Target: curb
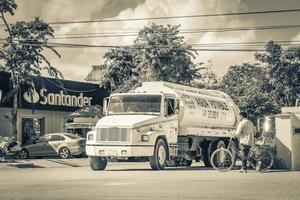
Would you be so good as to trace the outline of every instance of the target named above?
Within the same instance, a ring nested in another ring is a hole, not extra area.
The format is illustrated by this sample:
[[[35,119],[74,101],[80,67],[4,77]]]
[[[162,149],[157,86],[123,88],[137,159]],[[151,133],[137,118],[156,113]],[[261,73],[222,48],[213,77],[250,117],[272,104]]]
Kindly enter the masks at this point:
[[[7,167],[8,166],[19,168],[35,168],[36,166],[32,163],[28,163],[30,162],[26,163],[7,163]]]

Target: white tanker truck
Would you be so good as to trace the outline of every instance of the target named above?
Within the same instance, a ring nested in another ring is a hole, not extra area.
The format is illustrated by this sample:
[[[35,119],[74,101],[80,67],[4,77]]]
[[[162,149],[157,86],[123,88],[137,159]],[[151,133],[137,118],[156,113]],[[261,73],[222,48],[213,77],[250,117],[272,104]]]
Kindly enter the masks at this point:
[[[197,161],[203,160],[205,166],[211,166],[210,161],[210,156],[214,150],[226,144],[233,133],[239,120],[239,108],[228,95],[220,91],[200,89],[166,82],[144,82],[141,87],[136,88],[133,92],[113,94],[104,103],[104,110],[107,115],[97,122],[95,131],[92,131],[87,134],[86,153],[89,157],[90,165],[93,170],[105,170],[108,160],[118,158],[136,158],[145,157],[149,158],[151,168],[155,170],[159,170],[169,166],[190,166],[194,160]]]

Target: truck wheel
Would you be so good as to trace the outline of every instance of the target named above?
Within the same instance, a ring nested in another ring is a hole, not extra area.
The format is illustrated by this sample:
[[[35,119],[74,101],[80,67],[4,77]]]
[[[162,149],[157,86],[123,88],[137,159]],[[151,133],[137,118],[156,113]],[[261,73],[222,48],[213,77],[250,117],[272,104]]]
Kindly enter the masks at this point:
[[[89,160],[91,169],[95,171],[98,170],[104,170],[106,168],[107,164],[107,159],[103,157],[93,157],[89,156]]]
[[[163,139],[158,139],[155,146],[153,156],[149,157],[149,159],[150,165],[153,170],[161,170],[165,168],[166,167],[167,155],[167,148],[166,144]]]
[[[210,160],[211,150],[210,151],[213,142],[206,142],[203,146],[203,160],[205,167],[212,167]]]
[[[203,152],[203,160],[205,167],[212,167],[211,160],[211,156],[213,152],[217,149],[218,142],[216,141],[210,141],[212,142],[208,142],[204,147]]]

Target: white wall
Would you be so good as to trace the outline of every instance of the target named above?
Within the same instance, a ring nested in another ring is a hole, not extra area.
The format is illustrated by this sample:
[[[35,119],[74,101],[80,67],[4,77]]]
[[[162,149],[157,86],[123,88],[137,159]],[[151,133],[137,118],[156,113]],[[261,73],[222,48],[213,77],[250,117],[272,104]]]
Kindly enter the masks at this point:
[[[292,147],[291,136],[292,128],[291,119],[291,115],[289,114],[279,114],[281,115],[277,115],[275,119],[276,135],[277,140],[276,143],[277,156],[279,163],[278,163],[281,168],[284,168],[291,169],[291,157]]]
[[[287,168],[291,170],[300,170],[300,134],[295,132],[295,128],[300,128],[300,107],[286,107],[282,108],[282,114],[276,115],[276,132],[277,142],[276,146],[277,150],[277,155],[279,162],[280,166]]]

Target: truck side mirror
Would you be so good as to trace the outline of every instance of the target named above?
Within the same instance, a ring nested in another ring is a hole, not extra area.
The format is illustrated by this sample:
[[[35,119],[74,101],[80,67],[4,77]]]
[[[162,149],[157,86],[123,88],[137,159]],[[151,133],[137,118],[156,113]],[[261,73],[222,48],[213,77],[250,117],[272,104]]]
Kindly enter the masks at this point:
[[[109,97],[107,97],[103,99],[103,115],[106,115],[107,111],[108,101],[109,103]]]

